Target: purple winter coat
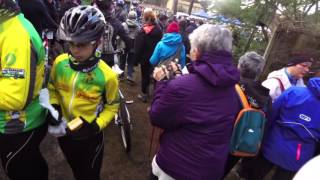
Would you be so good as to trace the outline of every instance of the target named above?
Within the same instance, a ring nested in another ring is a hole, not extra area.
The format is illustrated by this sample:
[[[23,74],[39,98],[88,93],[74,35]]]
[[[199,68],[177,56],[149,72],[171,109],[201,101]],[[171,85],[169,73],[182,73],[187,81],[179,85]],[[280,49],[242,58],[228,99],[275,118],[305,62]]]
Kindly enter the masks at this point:
[[[220,180],[223,174],[225,163],[229,150],[229,143],[231,136],[233,125],[240,106],[234,85],[238,82],[240,77],[239,72],[236,67],[232,64],[232,54],[225,52],[217,51],[210,53],[204,53],[199,60],[194,62],[189,70],[190,74],[181,76],[169,81],[165,81],[157,82],[155,93],[150,112],[151,123],[165,130],[160,140],[160,148],[156,157],[156,161],[159,167],[170,176],[178,180]]]

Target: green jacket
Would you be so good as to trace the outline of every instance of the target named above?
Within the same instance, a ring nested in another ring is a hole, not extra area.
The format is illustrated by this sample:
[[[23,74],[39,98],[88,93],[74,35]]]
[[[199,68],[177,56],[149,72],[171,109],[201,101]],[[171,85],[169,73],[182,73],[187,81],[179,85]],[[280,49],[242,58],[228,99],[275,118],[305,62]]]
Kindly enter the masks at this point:
[[[46,111],[40,106],[38,98],[39,92],[42,86],[44,70],[44,50],[41,39],[36,31],[30,22],[24,18],[22,13],[0,23],[0,87],[0,133],[11,134],[28,131],[37,127],[44,123],[45,119]]]
[[[74,70],[70,67],[68,54],[62,54],[56,58],[51,71],[50,80],[48,87],[50,94],[50,103],[60,105],[64,117],[68,122],[80,116],[90,123],[95,120],[101,129],[105,128],[114,117],[118,111],[119,105],[118,81],[117,76],[108,65],[104,63],[104,61],[100,60],[95,68],[90,72],[86,73]]]

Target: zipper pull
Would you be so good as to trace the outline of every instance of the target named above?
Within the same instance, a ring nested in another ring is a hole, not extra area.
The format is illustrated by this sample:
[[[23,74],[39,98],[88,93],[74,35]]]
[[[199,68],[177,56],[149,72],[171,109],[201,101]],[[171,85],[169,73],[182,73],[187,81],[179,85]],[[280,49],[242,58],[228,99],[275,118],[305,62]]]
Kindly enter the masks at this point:
[[[302,145],[300,142],[297,147],[296,158],[297,161],[300,160],[301,150]]]

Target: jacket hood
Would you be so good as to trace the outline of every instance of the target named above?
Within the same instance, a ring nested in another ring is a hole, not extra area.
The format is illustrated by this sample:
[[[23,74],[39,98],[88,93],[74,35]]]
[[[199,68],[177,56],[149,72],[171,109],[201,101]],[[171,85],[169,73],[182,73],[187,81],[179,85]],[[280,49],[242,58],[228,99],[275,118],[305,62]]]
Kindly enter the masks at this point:
[[[276,77],[281,78],[283,75],[282,69],[278,69],[280,70],[271,71],[273,72],[269,73],[267,79]]]
[[[212,52],[207,52],[203,53],[199,60],[194,61],[192,65],[193,70],[190,71],[198,74],[213,86],[225,87],[226,86],[232,86],[239,82],[240,78],[240,73],[238,69],[232,64],[232,57],[231,53],[223,51],[216,51]]]
[[[308,85],[307,86],[310,91],[318,98],[320,98],[320,77],[315,77],[313,78],[312,78],[308,81]]]
[[[127,24],[129,28],[134,28],[138,27],[138,25],[137,21],[129,19],[127,19],[126,21],[126,25]]]
[[[182,40],[182,36],[178,33],[168,33],[164,34],[164,35],[162,39],[163,42],[168,45],[174,45],[181,44]]]
[[[156,24],[144,24],[142,29],[146,35],[147,34],[153,36],[157,36],[159,33],[162,34],[161,30],[159,28]]]

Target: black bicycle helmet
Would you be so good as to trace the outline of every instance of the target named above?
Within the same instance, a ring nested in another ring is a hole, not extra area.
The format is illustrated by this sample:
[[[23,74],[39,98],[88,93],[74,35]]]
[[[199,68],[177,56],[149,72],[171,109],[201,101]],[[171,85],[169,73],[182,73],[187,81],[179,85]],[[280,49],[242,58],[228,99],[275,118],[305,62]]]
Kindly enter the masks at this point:
[[[4,20],[8,18],[12,17],[16,15],[20,12],[19,7],[15,1],[11,0],[1,0],[0,3],[0,20]]]
[[[77,43],[82,43],[94,41],[99,39],[102,35],[105,25],[105,19],[103,15],[100,10],[92,6],[81,5],[73,8],[69,9],[62,18],[60,25],[57,31],[57,38],[61,40],[74,42]]]

